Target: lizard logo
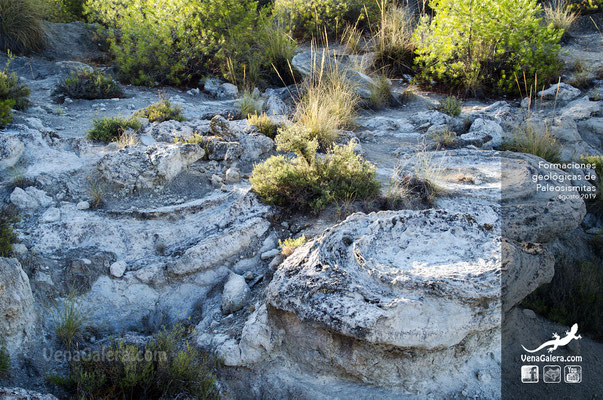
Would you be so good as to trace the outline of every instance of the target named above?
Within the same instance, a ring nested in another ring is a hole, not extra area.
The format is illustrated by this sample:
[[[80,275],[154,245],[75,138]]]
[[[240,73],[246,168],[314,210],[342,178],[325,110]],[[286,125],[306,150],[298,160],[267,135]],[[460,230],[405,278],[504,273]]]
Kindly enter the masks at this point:
[[[579,335],[575,336],[578,330],[578,325],[577,323],[572,326],[570,331],[565,332],[566,336],[562,338],[556,333],[553,334],[553,340],[550,340],[544,343],[534,350],[530,350],[526,348],[522,345],[522,347],[526,352],[533,353],[537,352],[545,348],[550,347],[547,352],[551,353],[559,347],[561,346],[565,346],[573,340],[581,339],[582,337]]]

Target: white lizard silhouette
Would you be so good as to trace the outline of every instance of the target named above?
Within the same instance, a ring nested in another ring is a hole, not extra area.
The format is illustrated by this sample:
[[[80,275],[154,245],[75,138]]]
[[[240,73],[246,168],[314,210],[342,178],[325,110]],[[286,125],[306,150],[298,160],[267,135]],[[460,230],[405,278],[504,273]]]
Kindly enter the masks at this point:
[[[524,350],[530,353],[534,353],[539,351],[546,347],[553,346],[547,350],[550,353],[557,349],[560,346],[564,346],[568,344],[573,340],[581,339],[582,337],[579,335],[574,335],[577,333],[578,327],[577,323],[572,326],[570,331],[565,332],[566,336],[562,338],[555,332],[553,335],[554,340],[547,341],[537,348],[533,350],[528,350],[522,345]]]

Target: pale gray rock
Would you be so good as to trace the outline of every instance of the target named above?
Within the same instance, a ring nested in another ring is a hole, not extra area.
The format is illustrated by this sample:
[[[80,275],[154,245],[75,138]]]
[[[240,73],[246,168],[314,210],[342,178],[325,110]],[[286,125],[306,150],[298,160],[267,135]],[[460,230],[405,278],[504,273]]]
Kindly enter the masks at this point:
[[[103,178],[107,181],[124,187],[130,190],[151,188],[168,183],[191,164],[203,158],[205,152],[202,147],[194,144],[183,144],[179,143],[167,144],[162,143],[149,146],[128,146],[116,152],[104,156],[98,163],[97,168]]]
[[[52,198],[49,197],[45,192],[34,187],[27,187],[24,191],[21,187],[16,187],[10,195],[10,199],[11,203],[21,209],[26,209],[31,210],[36,209],[40,207],[45,207],[49,206],[52,202]]]
[[[461,135],[460,138],[466,141],[484,148],[490,148],[501,146],[503,139],[503,128],[496,122],[488,119],[478,118],[472,124],[468,133]]]
[[[56,222],[60,220],[61,214],[59,209],[55,207],[49,207],[44,213],[41,217],[41,221],[48,223]]]
[[[231,167],[226,170],[225,177],[225,182],[228,183],[238,183],[240,180],[240,171],[235,167]]]
[[[547,89],[541,91],[537,93],[537,99],[550,100],[569,101],[574,99],[581,94],[580,90],[568,84],[561,82],[562,83],[552,85]]]
[[[281,252],[277,249],[273,249],[262,253],[261,255],[261,259],[265,261],[266,260],[273,258],[279,254]]]
[[[222,298],[221,309],[224,314],[231,314],[243,308],[247,302],[250,296],[250,290],[243,276],[231,272],[222,292]]]
[[[31,390],[26,389],[22,388],[12,387],[2,387],[0,390],[0,400],[58,400],[54,395],[50,394],[45,394]]]
[[[238,88],[234,85],[230,83],[226,83],[214,78],[209,78],[205,80],[204,86],[204,90],[213,96],[219,99],[236,99],[238,96]]]
[[[16,165],[19,161],[24,152],[25,148],[24,144],[16,137],[12,135],[2,134],[0,136],[0,170],[10,168]]]
[[[577,121],[586,119],[597,113],[601,112],[602,101],[590,101],[589,96],[585,96],[571,102],[565,107],[560,111],[562,117],[568,117],[572,118]]]
[[[88,210],[90,207],[90,203],[87,201],[80,201],[82,202],[78,202],[76,206],[78,210]]]
[[[127,265],[125,261],[121,260],[120,261],[114,262],[110,267],[110,273],[113,277],[117,278],[121,278],[124,274],[127,268]]]
[[[15,356],[18,353],[23,353],[23,348],[29,340],[33,339],[36,317],[36,312],[34,308],[34,301],[28,276],[23,270],[20,263],[15,258],[0,258],[0,337],[2,337],[8,353]]]

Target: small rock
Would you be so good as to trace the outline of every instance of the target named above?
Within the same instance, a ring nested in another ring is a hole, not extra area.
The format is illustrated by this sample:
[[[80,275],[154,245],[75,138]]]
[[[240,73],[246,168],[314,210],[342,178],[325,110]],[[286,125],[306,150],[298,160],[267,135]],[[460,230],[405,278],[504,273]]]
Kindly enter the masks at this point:
[[[222,298],[222,303],[221,307],[224,314],[230,314],[242,309],[248,300],[250,295],[250,290],[246,283],[245,278],[237,274],[231,273],[224,287]]]
[[[228,183],[236,183],[240,181],[240,171],[235,167],[231,167],[226,171],[225,176],[225,182]]]
[[[282,262],[283,258],[281,255],[282,254],[279,254],[273,258],[269,265],[269,268],[272,270],[276,269],[277,266]]]
[[[563,101],[567,101],[571,100],[575,98],[581,94],[580,90],[568,84],[562,82],[560,83],[551,85],[548,89],[541,91],[537,93],[537,98],[541,98],[544,100],[552,100],[557,99]]]
[[[113,277],[117,278],[121,278],[124,274],[126,270],[127,266],[125,262],[126,261],[117,261],[110,266],[110,272]]]
[[[264,260],[264,261],[269,259],[272,258],[280,253],[281,252],[277,249],[272,249],[261,254],[261,259]]]
[[[216,174],[214,174],[213,176],[212,174],[211,181],[212,185],[216,187],[220,187],[221,186],[223,182],[223,178]]]
[[[247,271],[244,275],[245,280],[248,281],[249,281],[253,280],[254,276],[252,272],[251,271]]]
[[[16,243],[18,244],[13,244],[12,250],[14,255],[22,256],[26,255],[28,253],[28,249],[25,244],[20,243]]]
[[[44,191],[37,189],[33,187],[29,187],[24,190],[22,188],[16,187],[10,195],[10,202],[19,208],[24,209],[35,209],[41,206],[45,207],[51,204],[52,200]]]
[[[55,207],[50,207],[52,208],[47,209],[42,216],[41,219],[43,222],[50,223],[55,222],[59,220],[61,216],[60,210],[59,209]]]
[[[88,201],[82,201],[78,203],[77,204],[77,209],[80,210],[86,210],[90,208],[90,205]]]

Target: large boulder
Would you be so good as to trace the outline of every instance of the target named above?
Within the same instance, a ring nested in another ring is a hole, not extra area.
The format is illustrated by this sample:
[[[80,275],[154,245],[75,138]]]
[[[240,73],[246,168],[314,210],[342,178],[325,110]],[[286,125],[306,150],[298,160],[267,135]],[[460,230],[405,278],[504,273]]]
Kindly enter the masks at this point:
[[[28,277],[17,260],[12,258],[0,258],[0,345],[5,345],[10,355],[23,351],[23,347],[31,337],[34,332],[36,316],[34,308],[34,301]]]

